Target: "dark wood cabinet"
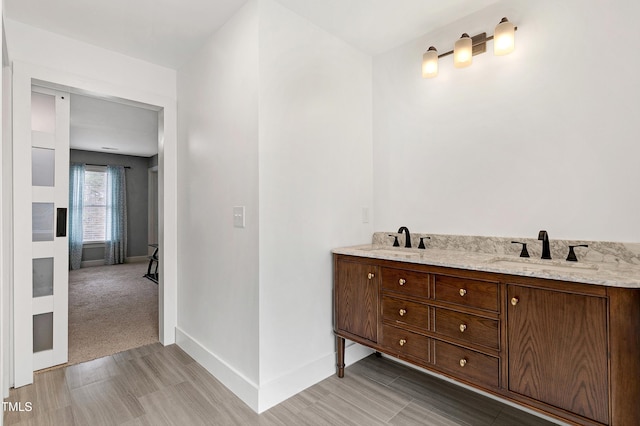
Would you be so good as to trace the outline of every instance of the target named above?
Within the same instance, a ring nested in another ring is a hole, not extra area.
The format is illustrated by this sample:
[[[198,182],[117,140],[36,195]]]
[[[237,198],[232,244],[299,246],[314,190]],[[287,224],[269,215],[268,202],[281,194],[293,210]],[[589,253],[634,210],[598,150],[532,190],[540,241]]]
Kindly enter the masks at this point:
[[[509,390],[596,421],[605,424],[609,424],[609,413],[607,337],[607,297],[589,296],[536,288],[508,285],[508,338]]]
[[[337,331],[342,332],[376,343],[378,339],[379,287],[378,267],[364,263],[342,260],[338,260],[336,266],[335,291],[335,326]]]
[[[640,289],[611,287],[417,264],[344,255],[334,255],[335,332],[338,345],[338,376],[344,375],[344,338],[348,339],[495,395],[573,424],[623,426],[640,424]]]

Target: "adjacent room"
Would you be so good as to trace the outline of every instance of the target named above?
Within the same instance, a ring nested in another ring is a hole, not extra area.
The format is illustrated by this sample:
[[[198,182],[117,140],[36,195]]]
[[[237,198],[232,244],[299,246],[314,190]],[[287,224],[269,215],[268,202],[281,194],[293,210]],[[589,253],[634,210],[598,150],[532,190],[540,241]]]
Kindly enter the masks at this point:
[[[158,341],[157,168],[158,114],[154,110],[84,95],[72,94],[70,100],[70,193],[69,238],[70,242],[69,303],[69,365],[91,360],[153,343]]]

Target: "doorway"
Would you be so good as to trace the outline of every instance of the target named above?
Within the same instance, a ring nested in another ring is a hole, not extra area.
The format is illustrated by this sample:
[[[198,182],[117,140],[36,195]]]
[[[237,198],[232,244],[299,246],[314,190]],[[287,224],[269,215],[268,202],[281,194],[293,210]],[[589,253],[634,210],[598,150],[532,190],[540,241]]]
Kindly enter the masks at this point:
[[[84,362],[158,341],[158,285],[144,279],[147,270],[150,217],[154,220],[157,228],[157,203],[153,206],[149,205],[152,194],[157,193],[156,182],[149,182],[150,169],[157,169],[158,149],[158,112],[143,106],[79,94],[70,93],[70,161],[73,165],[71,185],[81,187],[70,192],[74,195],[68,202],[73,210],[69,220],[71,252],[69,282],[68,365]],[[114,188],[121,186],[121,208],[116,208]],[[114,257],[112,242],[122,240],[120,252]],[[122,225],[121,233],[110,235],[114,225]],[[120,178],[122,185],[111,181]]]
[[[135,90],[119,90],[110,85],[83,79],[73,75],[26,64],[14,63],[13,111],[14,119],[14,164],[13,185],[15,197],[13,207],[15,237],[13,243],[15,256],[13,266],[14,326],[8,342],[13,344],[11,351],[13,366],[11,384],[18,387],[32,382],[34,367],[33,325],[32,310],[23,308],[31,306],[31,291],[22,289],[19,283],[28,283],[30,288],[33,277],[31,262],[33,250],[30,240],[32,224],[30,219],[32,203],[30,197],[31,151],[20,144],[30,146],[31,132],[30,120],[31,108],[31,86],[35,84],[54,89],[112,99],[127,103],[142,104],[158,112],[159,184],[159,218],[161,251],[176,252],[176,235],[171,226],[167,228],[167,221],[175,223],[175,215],[173,211],[164,212],[164,202],[176,198],[175,190],[176,168],[174,157],[168,162],[163,161],[163,152],[175,153],[175,100],[136,92]],[[175,341],[175,281],[176,273],[175,254],[160,267],[170,273],[162,273],[159,285],[159,335],[161,343],[169,344]],[[173,132],[165,136],[166,119]],[[29,243],[17,241],[26,234],[29,238]]]

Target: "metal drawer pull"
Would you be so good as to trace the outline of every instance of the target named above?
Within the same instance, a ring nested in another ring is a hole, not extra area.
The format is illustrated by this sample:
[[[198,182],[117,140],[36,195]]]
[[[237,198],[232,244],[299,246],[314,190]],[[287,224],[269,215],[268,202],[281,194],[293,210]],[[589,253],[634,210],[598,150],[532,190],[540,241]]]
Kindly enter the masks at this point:
[[[467,294],[467,290],[466,289],[462,289],[462,287],[459,291],[460,296],[465,296]]]
[[[376,276],[372,273],[368,273],[368,279],[370,280],[374,278]]]
[[[399,339],[399,344],[400,346],[404,346],[407,342],[405,339],[401,339],[400,341]]]
[[[461,367],[465,367],[466,363],[467,365],[467,360],[465,358],[461,358],[463,359],[460,359],[459,363]]]
[[[404,309],[400,309],[399,311],[399,315],[402,316],[403,316],[408,312]]]
[[[399,278],[399,282],[398,280],[400,286],[403,286],[406,282],[406,280],[401,278],[400,280]]]
[[[518,304],[519,300],[519,298],[517,297],[513,297],[511,300],[511,304],[514,306],[516,306]]]
[[[467,328],[467,325],[463,324],[459,324],[461,325],[459,326],[460,332],[465,332]]]

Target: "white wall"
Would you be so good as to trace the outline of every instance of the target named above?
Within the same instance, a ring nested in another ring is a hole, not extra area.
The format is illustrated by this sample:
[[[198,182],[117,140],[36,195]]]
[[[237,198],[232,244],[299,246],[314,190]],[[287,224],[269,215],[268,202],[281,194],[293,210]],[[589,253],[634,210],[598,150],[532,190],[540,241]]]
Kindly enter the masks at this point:
[[[270,0],[251,0],[178,72],[180,147],[179,153],[180,279],[178,330],[178,343],[255,410],[262,411],[335,372],[335,351],[332,330],[332,280],[331,247],[369,241],[373,227],[362,223],[362,207],[372,207],[371,59]],[[246,205],[246,229],[232,228],[232,206]]]
[[[552,238],[640,242],[640,200],[634,187],[640,179],[638,129],[640,87],[637,83],[638,56],[629,50],[637,38],[635,21],[640,12],[640,2],[584,2],[579,0],[555,1],[506,0],[374,58],[374,170],[375,230],[395,230],[402,224],[418,232],[535,237],[539,229],[547,229]],[[439,77],[423,80],[420,75],[421,54],[432,44],[441,52],[449,50],[463,31],[472,35],[486,30],[489,35],[503,15],[517,25],[515,53],[496,58],[491,51],[474,57],[472,67],[454,70],[451,57],[441,58]]]
[[[332,247],[370,242],[373,226],[362,222],[362,207],[372,207],[371,58],[363,54],[271,0],[262,0],[260,4],[260,139],[259,147],[260,215],[260,360],[261,410],[335,372],[335,353],[332,310]]]
[[[258,337],[258,33],[257,1],[250,1],[227,22],[190,61],[178,71],[179,117],[179,269],[178,342],[228,386],[251,405],[256,407],[259,358]],[[233,227],[233,206],[246,206],[246,227],[242,229]]]
[[[133,88],[137,91],[176,99],[176,74],[174,70],[156,65],[66,37],[39,29],[6,18],[7,39],[11,61],[23,61],[67,72],[72,75],[87,77],[112,85],[116,88]]]
[[[11,127],[11,72],[6,42],[3,17],[4,1],[2,1],[2,17],[0,37],[2,49],[2,66],[0,92],[0,144],[0,162],[2,169],[0,176],[0,380],[1,392],[4,398],[8,397],[11,378],[10,353],[10,345],[8,341],[10,335],[11,315],[11,269],[13,260],[11,251],[12,243],[11,198],[12,200]],[[4,424],[0,419],[0,425]]]

